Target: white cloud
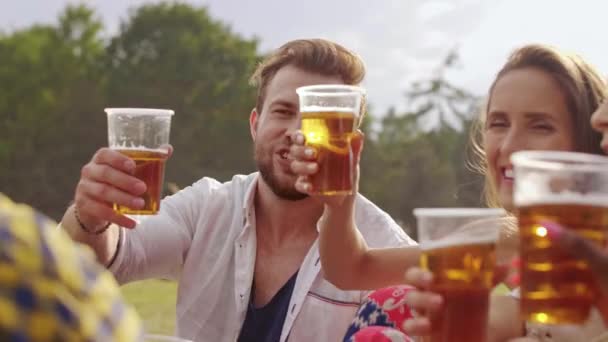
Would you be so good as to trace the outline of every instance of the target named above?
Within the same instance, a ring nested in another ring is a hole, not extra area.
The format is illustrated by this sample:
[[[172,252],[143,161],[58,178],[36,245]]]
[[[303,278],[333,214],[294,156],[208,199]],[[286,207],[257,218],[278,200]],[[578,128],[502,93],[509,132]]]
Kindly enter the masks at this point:
[[[496,73],[506,60],[509,53],[514,49],[527,43],[542,43],[551,44],[563,49],[575,51],[601,70],[608,71],[608,48],[602,38],[605,27],[605,17],[608,12],[608,2],[588,0],[564,1],[538,0],[534,1],[518,0],[503,1],[497,6],[491,9],[485,19],[474,32],[465,39],[461,47],[461,55],[464,69],[451,73],[450,78],[481,94],[485,94]]]
[[[258,36],[261,40],[261,48],[266,51],[276,47],[288,40],[306,37],[324,37],[335,40],[361,54],[368,68],[368,77],[364,84],[368,89],[371,101],[379,113],[383,113],[389,105],[404,106],[402,94],[406,85],[413,80],[429,74],[436,68],[449,49],[455,46],[477,28],[488,6],[496,1],[470,0],[380,0],[373,2],[366,0],[319,0],[297,1],[267,0],[248,1],[236,0],[196,0],[189,3],[207,6],[213,16],[229,24],[232,29],[246,37]],[[21,0],[0,12],[0,22],[9,23],[3,27],[28,25],[35,21],[53,21],[68,1],[64,0]],[[89,0],[88,3],[96,7],[111,33],[117,29],[120,19],[128,16],[127,9],[145,3],[154,2],[147,0]]]
[[[438,17],[436,16],[441,16],[451,11],[455,8],[456,4],[454,2],[446,1],[427,1],[420,6],[418,10],[418,17],[423,21],[427,21],[431,19]]]

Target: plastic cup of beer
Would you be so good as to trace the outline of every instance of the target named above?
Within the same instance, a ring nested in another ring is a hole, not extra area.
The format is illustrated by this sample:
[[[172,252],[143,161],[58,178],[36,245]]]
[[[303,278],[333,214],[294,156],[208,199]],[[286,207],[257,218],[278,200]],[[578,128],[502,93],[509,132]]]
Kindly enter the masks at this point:
[[[487,340],[487,334],[489,299],[493,284],[494,269],[496,265],[495,256],[496,244],[500,231],[507,222],[505,210],[485,208],[420,208],[413,210],[417,220],[418,239],[421,251],[420,266],[432,272],[434,277],[429,290],[443,296],[443,310],[439,313],[430,316],[432,332],[422,339],[426,342],[462,341],[475,342],[483,342]]]
[[[168,146],[169,140],[171,119],[174,113],[172,110],[143,108],[106,108],[108,123],[108,135],[109,147],[122,153],[132,159],[136,165],[134,176],[146,183],[147,190],[142,196],[145,203],[144,207],[140,209],[134,209],[122,205],[114,204],[114,210],[122,214],[135,216],[156,214],[160,208],[160,203],[163,186],[165,166],[169,151]]]
[[[300,110],[302,116],[301,129],[306,138],[306,145],[315,147],[317,151],[318,172],[310,178],[314,194],[325,195],[345,195],[352,194],[354,177],[356,171],[353,165],[353,152],[351,146],[351,141],[360,121],[362,99],[365,93],[363,88],[346,85],[313,85],[298,88],[296,91],[299,96]]]
[[[547,235],[547,230],[542,224],[546,222],[555,222],[600,245],[605,243],[605,229],[608,222],[608,158],[602,156],[571,152],[523,151],[512,154],[511,160],[514,166],[514,202],[517,212],[520,235],[521,272],[521,311],[522,319],[535,323],[550,324],[582,324],[588,319],[595,297],[593,279],[587,263],[573,256],[567,251],[553,245]]]

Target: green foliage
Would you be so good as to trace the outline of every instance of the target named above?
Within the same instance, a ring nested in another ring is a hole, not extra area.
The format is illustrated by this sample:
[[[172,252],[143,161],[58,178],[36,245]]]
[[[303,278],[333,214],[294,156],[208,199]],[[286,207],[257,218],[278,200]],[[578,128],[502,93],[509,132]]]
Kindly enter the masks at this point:
[[[245,40],[234,34],[223,24],[210,18],[205,9],[177,3],[166,3],[157,5],[145,5],[136,10],[122,26],[121,31],[111,42],[108,48],[108,71],[111,76],[107,89],[110,106],[137,106],[173,108],[176,112],[173,123],[171,140],[176,152],[171,160],[167,178],[184,186],[204,175],[226,180],[235,172],[249,172],[253,170],[251,141],[248,128],[248,116],[253,106],[254,93],[247,81],[258,59],[256,41]]]
[[[127,284],[121,287],[123,296],[128,303],[134,307],[142,319],[142,323],[145,333],[150,334],[172,335],[176,334],[175,327],[176,311],[177,283],[172,281],[162,280],[146,280]]]
[[[248,173],[254,169],[247,117],[254,104],[254,91],[246,82],[260,58],[257,41],[245,39],[234,33],[224,24],[210,17],[206,8],[171,2],[143,6],[133,9],[121,25],[118,33],[104,40],[103,27],[93,10],[84,5],[67,6],[55,25],[40,25],[0,35],[0,190],[19,201],[29,203],[58,220],[72,197],[80,169],[96,149],[106,144],[106,119],[102,108],[130,106],[171,108],[175,110],[171,139],[176,151],[168,164],[167,183],[185,187],[204,175],[226,180],[236,173]],[[368,113],[360,126],[367,133],[362,163],[362,192],[406,226],[413,227],[412,208],[424,206],[459,206],[480,205],[482,179],[466,169],[468,128],[479,99],[445,80],[442,70],[453,67],[458,57],[453,52],[445,60],[438,73],[416,83],[406,90],[404,100],[409,108],[404,114],[391,110],[378,121],[378,117]]]
[[[362,171],[361,188],[363,193],[398,220],[410,235],[415,236],[415,219],[412,214],[413,209],[419,207],[431,207],[480,206],[483,181],[481,176],[471,171],[468,167],[471,157],[469,153],[469,129],[474,119],[473,114],[479,102],[476,97],[452,85],[440,74],[415,83],[406,92],[405,100],[412,109],[405,113],[397,114],[393,108],[382,119],[379,131],[366,140],[365,150],[362,159]],[[445,61],[443,67],[451,67],[457,56],[452,52]]]
[[[107,42],[102,39],[102,26],[92,10],[84,5],[68,6],[60,16],[57,25],[36,26],[0,36],[0,132],[0,190],[19,201],[29,203],[58,220],[73,195],[80,169],[96,149],[107,144],[104,107],[121,106],[162,107],[175,109],[171,140],[176,150],[168,167],[167,179],[183,187],[203,176],[211,176],[226,180],[235,172],[251,172],[253,168],[247,118],[253,105],[254,93],[246,81],[258,61],[257,41],[242,39],[221,23],[210,18],[205,9],[177,3],[162,3],[140,7],[121,25],[121,31]]]
[[[104,51],[100,35],[101,25],[91,10],[83,6],[69,6],[60,17],[58,26],[35,26],[0,38],[0,150],[0,175],[2,190],[18,200],[33,204],[56,219],[71,198],[80,167],[96,147],[104,142],[93,133],[104,127],[104,118],[96,116],[103,103],[100,85],[103,81],[103,74],[96,66]]]

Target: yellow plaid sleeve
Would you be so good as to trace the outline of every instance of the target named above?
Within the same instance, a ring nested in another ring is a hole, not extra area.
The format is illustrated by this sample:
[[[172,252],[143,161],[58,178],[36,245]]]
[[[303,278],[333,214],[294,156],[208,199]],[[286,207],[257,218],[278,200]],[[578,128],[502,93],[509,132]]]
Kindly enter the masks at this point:
[[[119,288],[111,274],[96,262],[92,251],[86,247],[75,244],[62,230],[56,228],[56,224],[27,206],[15,204],[0,193],[0,340],[29,341],[133,341],[141,339],[141,324],[134,310],[123,302]]]

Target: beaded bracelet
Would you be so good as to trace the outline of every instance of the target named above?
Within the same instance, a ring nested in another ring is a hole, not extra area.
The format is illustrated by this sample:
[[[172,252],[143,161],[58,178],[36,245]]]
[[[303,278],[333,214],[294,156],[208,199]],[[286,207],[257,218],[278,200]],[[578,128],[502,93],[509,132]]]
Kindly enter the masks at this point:
[[[100,229],[95,231],[92,231],[85,226],[81,220],[78,213],[76,206],[74,206],[74,215],[78,223],[83,231],[89,234],[99,235],[105,232],[109,227],[111,223],[109,220],[106,225]]]

